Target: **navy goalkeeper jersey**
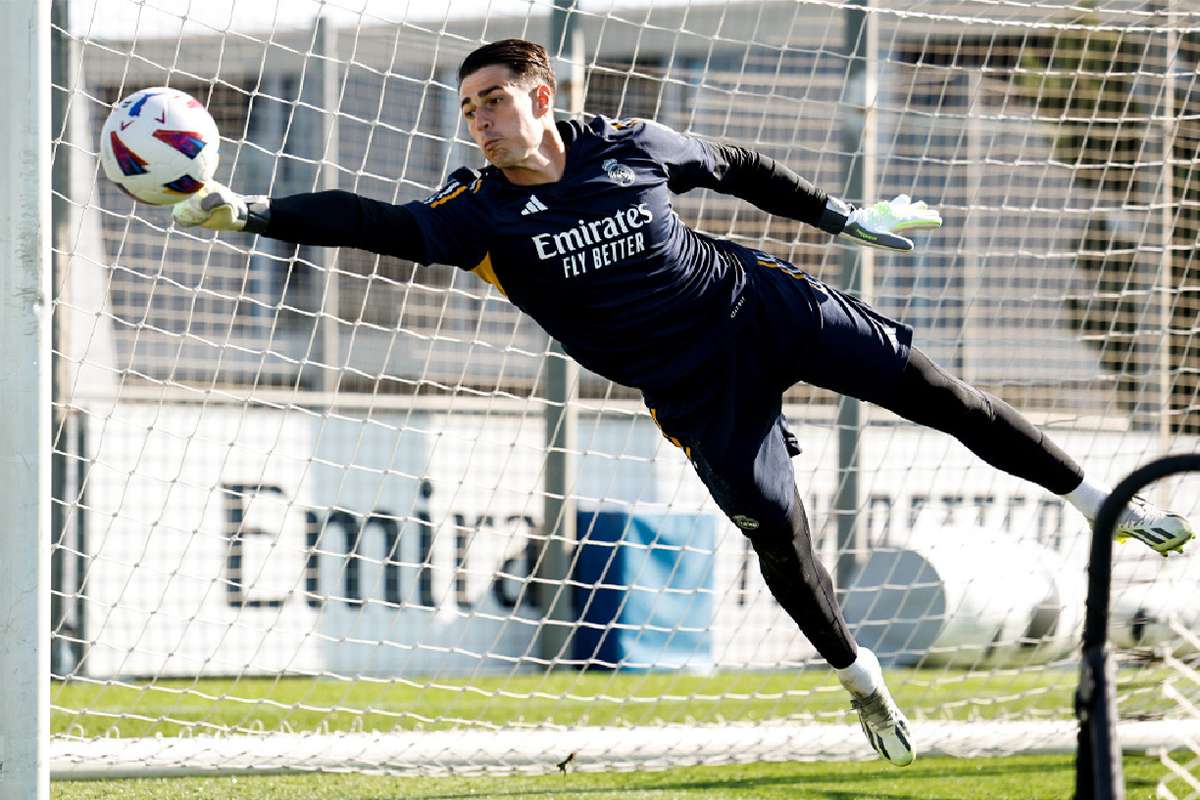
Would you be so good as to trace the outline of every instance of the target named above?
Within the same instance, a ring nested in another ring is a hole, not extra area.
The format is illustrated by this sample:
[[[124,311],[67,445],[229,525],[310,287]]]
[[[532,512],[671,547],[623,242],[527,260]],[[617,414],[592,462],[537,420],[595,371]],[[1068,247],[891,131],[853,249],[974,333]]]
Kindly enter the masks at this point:
[[[427,261],[462,267],[495,284],[513,304],[536,320],[581,365],[612,380],[647,391],[660,391],[699,369],[714,350],[726,341],[755,251],[689,230],[673,209],[669,195],[711,183],[715,162],[713,145],[648,121],[617,122],[598,116],[589,123],[559,122],[566,147],[565,171],[558,182],[524,187],[511,184],[496,167],[457,170],[440,190],[421,203],[408,204],[423,234]]]

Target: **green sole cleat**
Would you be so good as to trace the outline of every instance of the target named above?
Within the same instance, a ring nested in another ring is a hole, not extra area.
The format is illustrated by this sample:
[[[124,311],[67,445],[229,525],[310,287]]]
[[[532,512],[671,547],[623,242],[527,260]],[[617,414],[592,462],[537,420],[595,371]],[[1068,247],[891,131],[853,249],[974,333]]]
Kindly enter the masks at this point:
[[[1184,546],[1195,537],[1194,528],[1188,520],[1181,515],[1165,511],[1139,496],[1135,496],[1119,517],[1114,534],[1114,540],[1118,542],[1136,539],[1165,557],[1174,552],[1182,553]]]

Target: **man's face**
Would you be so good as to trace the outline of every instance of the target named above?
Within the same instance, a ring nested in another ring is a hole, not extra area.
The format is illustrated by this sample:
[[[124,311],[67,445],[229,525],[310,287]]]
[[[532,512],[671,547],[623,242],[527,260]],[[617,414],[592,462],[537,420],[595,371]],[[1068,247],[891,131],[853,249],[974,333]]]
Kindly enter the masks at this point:
[[[544,84],[523,87],[514,83],[511,69],[502,65],[491,65],[473,72],[463,80],[460,87],[461,107],[471,135],[489,162],[500,168],[521,166],[541,145],[544,130],[543,115],[549,113],[551,93],[548,86]]]

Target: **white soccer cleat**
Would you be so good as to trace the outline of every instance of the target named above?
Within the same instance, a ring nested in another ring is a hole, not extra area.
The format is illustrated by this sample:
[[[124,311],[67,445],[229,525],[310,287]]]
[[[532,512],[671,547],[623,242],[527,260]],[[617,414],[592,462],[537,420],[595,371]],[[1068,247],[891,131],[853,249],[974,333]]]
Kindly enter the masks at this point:
[[[852,700],[851,705],[857,711],[862,729],[874,749],[881,757],[898,766],[906,766],[915,760],[915,751],[911,743],[907,719],[894,702],[884,680],[881,667],[878,660],[872,651],[860,645],[854,662],[846,667],[835,670],[842,685],[850,693]]]
[[[1186,518],[1178,514],[1167,512],[1139,496],[1135,496],[1119,516],[1114,535],[1115,541],[1122,542],[1132,538],[1137,539],[1166,558],[1172,552],[1182,552],[1182,547],[1195,536],[1193,527]]]
[[[894,702],[887,687],[880,678],[877,690],[867,696],[860,696],[852,692],[852,706],[858,713],[860,724],[872,747],[880,756],[896,766],[907,766],[913,762],[916,754],[911,742],[907,719]]]

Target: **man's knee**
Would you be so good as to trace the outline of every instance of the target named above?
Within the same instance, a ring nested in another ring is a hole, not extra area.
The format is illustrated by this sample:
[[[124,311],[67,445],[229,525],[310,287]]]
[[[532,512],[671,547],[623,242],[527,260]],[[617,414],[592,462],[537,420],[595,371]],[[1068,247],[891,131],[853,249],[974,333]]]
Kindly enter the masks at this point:
[[[767,524],[761,524],[756,528],[749,530],[743,527],[743,533],[747,535],[756,551],[760,553],[773,549],[784,550],[802,554],[811,551],[811,532],[803,504],[798,493],[793,491],[790,502],[783,504],[776,504],[771,507],[769,516],[764,520]]]
[[[986,393],[942,369],[921,352],[914,349],[902,379],[895,410],[907,419],[954,434],[968,432],[983,424],[989,424],[995,420],[995,399]]]
[[[737,460],[731,457],[722,460],[720,469],[708,462],[704,454],[693,452],[693,464],[717,505],[742,532],[749,535],[762,531],[780,531],[787,527],[793,506],[794,480],[787,464],[782,465],[778,472],[765,472],[751,459]],[[793,492],[785,491],[784,483],[792,487]]]
[[[985,392],[960,380],[956,380],[957,385],[953,388],[956,399],[954,413],[959,422],[959,430],[964,436],[991,424],[995,421],[995,408],[992,397]]]
[[[734,493],[727,503],[718,503],[729,518],[742,532],[753,539],[757,537],[786,538],[791,531],[792,507],[781,498],[774,498],[762,493],[759,487],[747,487],[747,491]]]

